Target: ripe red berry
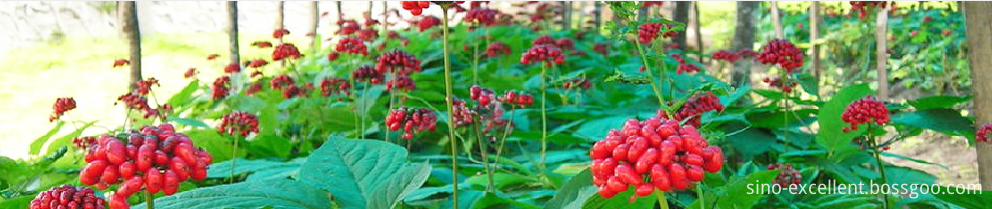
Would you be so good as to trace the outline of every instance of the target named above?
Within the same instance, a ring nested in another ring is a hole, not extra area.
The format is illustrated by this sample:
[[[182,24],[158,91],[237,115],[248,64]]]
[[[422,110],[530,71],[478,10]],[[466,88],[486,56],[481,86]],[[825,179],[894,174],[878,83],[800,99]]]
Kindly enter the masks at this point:
[[[86,209],[105,208],[106,203],[105,200],[94,195],[94,191],[92,189],[83,187],[77,187],[70,185],[61,185],[63,186],[54,187],[48,190],[38,193],[28,206],[31,209]]]
[[[57,98],[55,103],[53,106],[53,112],[49,118],[50,122],[51,122],[60,118],[64,113],[68,111],[76,108],[76,104],[75,100],[71,97],[66,97],[64,98]]]
[[[126,199],[126,197],[121,194],[114,194],[109,197],[109,208],[112,209],[126,209],[130,208],[130,206]]]
[[[117,193],[123,196],[129,196],[134,193],[140,190],[144,184],[144,179],[138,176],[134,176],[130,178],[129,178],[118,188]]]
[[[157,168],[153,167],[149,168],[145,174],[146,176],[145,182],[147,191],[151,193],[156,193],[162,189],[163,179],[163,175]]]
[[[882,125],[887,124],[890,120],[888,109],[884,103],[873,98],[875,97],[869,96],[868,97],[860,99],[849,104],[841,116],[844,121],[850,124],[850,126],[843,129],[844,132],[858,129],[858,125],[872,122],[873,121],[878,125]]]
[[[180,179],[178,175],[172,170],[166,170],[164,174],[163,175],[163,182],[162,186],[163,192],[166,196],[174,194],[178,189],[178,185],[180,181],[179,179]]]
[[[278,61],[289,58],[296,59],[302,57],[297,47],[290,43],[284,43],[274,48],[272,55],[272,61]]]
[[[989,135],[990,132],[992,132],[992,124],[987,124],[982,126],[981,126],[976,133],[976,138],[975,138],[977,142],[990,142]]]
[[[246,112],[236,111],[223,116],[221,125],[218,127],[218,131],[222,133],[226,133],[232,136],[236,134],[240,136],[247,136],[251,133],[258,133],[258,121],[257,116]],[[192,156],[192,148],[187,144],[180,150],[176,150],[177,155],[180,155],[184,157],[183,159],[191,162],[195,161],[195,156]],[[173,148],[174,149],[178,148],[178,146]],[[183,145],[181,142],[179,145]]]
[[[791,74],[793,70],[803,65],[803,52],[790,42],[785,40],[776,39],[768,42],[762,49],[761,53],[756,56],[761,64],[776,64],[785,69],[787,73]]]

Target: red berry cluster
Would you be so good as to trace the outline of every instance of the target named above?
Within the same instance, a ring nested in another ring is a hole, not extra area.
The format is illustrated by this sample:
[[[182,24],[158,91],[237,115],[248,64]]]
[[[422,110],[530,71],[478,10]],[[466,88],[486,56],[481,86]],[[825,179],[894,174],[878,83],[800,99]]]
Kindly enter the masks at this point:
[[[218,78],[213,82],[212,87],[212,99],[216,100],[226,98],[230,92],[231,86],[231,80],[229,76],[223,76]]]
[[[424,16],[418,23],[419,31],[423,32],[424,31],[431,28],[441,25],[441,21],[439,18],[432,16]]]
[[[465,102],[457,99],[455,100],[453,113],[455,126],[460,127],[477,123],[484,124],[485,128],[481,131],[485,134],[489,134],[493,128],[504,128],[508,121],[502,117],[504,112],[502,105],[502,101],[509,101],[514,105],[530,105],[533,101],[532,96],[514,93],[506,93],[502,96],[497,98],[493,91],[475,85],[470,88],[470,99],[476,101],[476,105],[472,108],[467,108]]]
[[[723,151],[718,147],[709,145],[693,126],[687,125],[680,127],[677,120],[668,119],[662,115],[644,121],[628,120],[620,131],[611,130],[604,140],[596,142],[588,154],[594,161],[590,168],[594,176],[593,181],[603,198],[611,198],[617,194],[628,190],[629,186],[635,186],[635,194],[630,197],[631,202],[638,196],[645,196],[650,194],[656,189],[663,191],[683,190],[693,187],[695,182],[702,181],[704,172],[718,172],[723,164]]]
[[[237,73],[241,71],[241,67],[239,63],[233,62],[225,66],[224,71],[225,73],[230,74]]]
[[[381,55],[376,59],[377,63],[375,68],[378,72],[385,73],[395,73],[401,75],[408,75],[414,72],[418,72],[422,71],[421,66],[421,61],[412,55],[400,50],[393,50],[395,51],[388,52]]]
[[[778,185],[782,187],[787,187],[794,184],[800,184],[802,181],[802,174],[798,170],[794,169],[792,163],[781,164],[783,163],[774,163],[776,164],[771,164],[767,166],[767,170],[778,170],[779,172],[774,182]]]
[[[543,44],[539,45],[535,45],[522,55],[521,60],[521,64],[528,65],[535,62],[544,62],[545,66],[550,66],[554,64],[563,64],[565,57],[560,48],[555,45],[557,44]]]
[[[282,37],[290,34],[290,31],[286,29],[282,28],[274,30],[273,34],[273,38],[280,39],[284,38]]]
[[[287,75],[281,75],[274,78],[270,81],[270,84],[273,89],[281,90],[284,87],[293,86],[295,85],[295,81]]]
[[[427,9],[430,5],[430,1],[401,1],[402,8],[409,11],[414,15],[418,15],[422,14],[423,9]]]
[[[608,56],[609,50],[608,52],[609,45],[605,43],[596,43],[594,46],[594,51],[600,54],[605,57]]]
[[[287,99],[289,99],[295,97],[306,97],[307,93],[307,89],[294,85],[290,85],[282,89],[282,96]]]
[[[258,120],[257,116],[246,112],[236,111],[223,116],[221,125],[218,128],[218,132],[227,134],[233,136],[237,134],[243,137],[247,136],[251,133],[258,133]]]
[[[495,26],[498,22],[497,16],[500,15],[500,12],[496,10],[485,8],[475,8],[477,9],[472,9],[467,12],[463,19],[464,22],[471,23],[477,23],[486,26]]]
[[[158,80],[154,78],[149,78],[149,79],[137,82],[136,87],[132,92],[119,96],[117,100],[124,103],[126,108],[136,110],[144,111],[143,117],[148,118],[155,116],[161,117],[163,120],[165,116],[161,110],[169,110],[173,107],[167,104],[161,106],[157,109],[153,109],[148,103],[147,95],[151,92],[151,85],[158,85]]]
[[[705,112],[713,110],[720,112],[724,111],[724,106],[720,102],[718,97],[711,92],[706,92],[697,94],[687,100],[674,115],[674,118],[680,121],[689,119],[684,123],[698,128],[701,124],[701,115]]]
[[[351,84],[347,80],[340,78],[326,78],[321,81],[320,85],[321,91],[322,96],[329,97],[333,94],[339,94],[350,95]],[[337,99],[341,100],[344,99],[340,97]]]
[[[206,59],[209,60],[213,60],[219,57],[221,55],[217,54],[211,54],[207,55]]]
[[[868,97],[860,99],[849,104],[842,114],[842,120],[850,124],[850,127],[845,127],[842,131],[847,132],[853,130],[857,130],[859,124],[870,123],[873,119],[876,124],[881,125],[887,124],[890,120],[888,109],[884,102],[879,101],[872,96],[868,96]]]
[[[30,202],[29,209],[101,209],[106,208],[106,201],[99,197],[95,196],[94,190],[84,187],[78,187],[66,184],[58,187],[54,187],[49,190],[41,192]]]
[[[437,118],[433,111],[424,108],[400,107],[401,108],[394,109],[390,111],[386,119],[386,126],[392,131],[398,131],[401,127],[404,133],[401,137],[411,141],[415,132],[422,132],[426,129],[432,132],[436,129]]]
[[[587,89],[591,88],[591,83],[588,79],[580,77],[571,80],[565,81],[562,86],[566,89],[578,88]]]
[[[718,50],[711,55],[712,59],[719,60],[723,60],[732,63],[736,62],[741,57],[741,53],[735,53],[724,50]],[[744,50],[740,51],[744,53]]]
[[[51,122],[60,118],[64,113],[68,111],[76,108],[76,104],[75,100],[71,97],[66,97],[64,98],[57,98],[56,101],[53,106],[53,112],[50,117],[50,122]]]
[[[302,56],[296,46],[290,43],[285,43],[276,47],[273,52],[272,56],[272,60],[277,61],[279,61],[288,58],[297,59]]]
[[[360,82],[369,82],[373,84],[379,84],[385,79],[385,75],[381,72],[378,71],[371,66],[367,65],[363,65],[357,69],[352,72],[352,77],[355,81]]]
[[[371,42],[379,38],[379,34],[375,28],[367,28],[356,31],[357,37],[362,40]]]
[[[686,73],[693,73],[701,71],[698,67],[692,64],[687,63],[679,54],[673,54],[670,56],[677,60],[679,64],[679,65],[677,69],[677,74]]]
[[[194,147],[193,143],[187,135],[176,132],[171,124],[164,124],[157,126],[143,126],[140,131],[134,130],[123,134],[124,140],[107,135],[99,137],[96,144],[90,146],[84,158],[87,164],[80,172],[80,182],[85,185],[94,185],[102,191],[112,184],[122,183],[110,198],[110,205],[112,209],[129,207],[126,198],[143,188],[153,194],[163,190],[165,195],[172,195],[177,191],[180,183],[191,178],[198,181],[205,180],[207,173],[207,168],[213,159],[211,155],[205,151]]]
[[[251,44],[251,46],[254,46],[260,48],[268,48],[273,46],[271,42],[267,41],[256,41]]]
[[[979,129],[976,133],[976,141],[981,142],[990,142],[988,135],[992,130],[992,124],[987,124],[983,126],[979,128]]]
[[[544,36],[539,37],[532,42],[532,45],[552,45],[557,46],[557,40],[549,36],[546,35]]]
[[[261,91],[264,85],[263,84],[261,81],[256,81],[258,82],[254,82],[245,90],[245,94],[250,96],[253,95],[258,92]]]
[[[574,43],[571,39],[565,38],[561,38],[556,41],[556,45],[560,48],[566,50],[574,50]]]
[[[365,44],[361,39],[355,38],[345,38],[339,40],[338,44],[335,46],[335,50],[340,53],[348,53],[355,54],[368,55],[368,51]]]
[[[490,44],[487,47],[485,52],[488,57],[496,57],[504,55],[507,55],[511,53],[511,51],[510,47],[506,44],[502,42],[494,42]]]
[[[117,59],[119,60],[115,60],[113,64],[113,67],[119,67],[127,65],[131,64],[130,63],[130,61],[125,59]]]
[[[648,23],[638,26],[638,38],[639,42],[646,44],[650,43],[657,39],[663,27],[669,30],[672,26],[667,24],[655,23]],[[664,38],[674,37],[678,35],[678,31],[670,31],[660,35]]]
[[[189,68],[184,74],[184,78],[191,78],[195,76],[198,72],[196,69],[197,68]]]
[[[73,139],[73,144],[75,148],[80,148],[84,149],[89,147],[90,145],[95,144],[96,140],[96,137],[90,136],[86,136],[84,137],[78,137]]]
[[[268,64],[268,63],[266,60],[262,59],[256,59],[251,61],[246,64],[247,67],[255,68],[259,68],[264,66]]]
[[[411,77],[404,75],[397,75],[392,79],[388,80],[386,83],[386,91],[390,91],[393,89],[399,89],[403,91],[408,91],[416,89],[416,87],[415,83]]]
[[[797,83],[788,79],[782,80],[784,79],[778,78],[765,78],[764,77],[763,82],[767,83],[770,86],[775,87],[780,89],[784,92],[787,93],[791,93],[797,84]]]
[[[859,18],[863,18],[867,17],[869,13],[876,8],[883,8],[887,5],[887,1],[852,1],[848,3],[850,3],[851,7],[851,12],[858,12]]]
[[[793,69],[803,66],[803,52],[790,42],[786,40],[776,39],[768,42],[768,44],[764,46],[761,52],[757,55],[757,59],[763,64],[776,64],[785,69],[788,73],[792,73]]]
[[[337,22],[340,29],[340,30],[335,33],[337,34],[347,36],[353,34],[360,29],[360,25],[354,20],[341,20]]]
[[[534,100],[533,96],[529,94],[522,93],[518,93],[512,90],[506,92],[497,99],[504,104],[509,104],[513,106],[521,108],[532,105]]]

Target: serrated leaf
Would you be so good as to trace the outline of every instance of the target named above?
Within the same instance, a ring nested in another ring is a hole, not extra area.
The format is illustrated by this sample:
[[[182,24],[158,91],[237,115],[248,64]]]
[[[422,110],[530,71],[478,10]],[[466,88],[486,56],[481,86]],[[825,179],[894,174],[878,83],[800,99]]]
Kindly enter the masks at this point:
[[[302,161],[298,160],[287,162],[281,162],[265,160],[247,160],[240,158],[234,160],[235,166],[234,174],[237,175],[248,173],[252,173],[272,169],[297,168],[302,165]],[[231,174],[231,160],[227,161],[219,162],[209,165],[207,178],[228,178]]]
[[[321,147],[314,151],[301,168],[298,179],[311,185],[330,191],[341,208],[392,208],[408,194],[420,187],[427,179],[430,173],[430,165],[426,163],[414,164],[408,163],[406,150],[396,145],[382,141],[374,140],[360,140],[348,139],[332,136]]]
[[[578,174],[572,177],[572,179],[556,192],[555,196],[543,207],[547,209],[577,209],[582,207],[586,200],[593,196],[598,194],[598,189],[593,185],[591,172],[588,168]]]
[[[331,204],[328,193],[298,181],[288,180],[268,180],[266,181],[252,181],[233,184],[201,188],[155,199],[154,206],[158,209],[210,209],[223,207],[228,208],[304,208],[321,209],[328,208]],[[138,209],[147,208],[143,202],[131,208]]]

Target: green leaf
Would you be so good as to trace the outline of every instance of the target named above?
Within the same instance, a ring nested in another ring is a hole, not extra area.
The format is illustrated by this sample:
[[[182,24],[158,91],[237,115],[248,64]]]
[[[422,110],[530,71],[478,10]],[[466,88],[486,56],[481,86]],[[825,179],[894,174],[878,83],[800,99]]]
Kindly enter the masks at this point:
[[[713,204],[712,201],[716,201],[716,208],[752,208],[753,205],[765,195],[758,192],[757,185],[770,184],[775,177],[777,176],[778,172],[777,170],[773,170],[769,171],[762,171],[753,173],[743,178],[733,177],[721,192],[729,195],[725,195],[718,198],[706,198],[707,203],[702,203],[697,200],[687,208],[700,208],[700,204],[704,204],[708,207]]]
[[[408,194],[420,187],[427,179],[430,173],[430,165],[426,163],[412,164],[407,162],[407,151],[399,146],[382,141],[374,140],[360,140],[348,139],[332,136],[321,147],[314,151],[301,168],[298,178],[302,181],[331,192],[339,206],[343,208],[392,208]]]
[[[227,208],[260,208],[264,207],[275,208],[301,208],[322,209],[329,208],[331,202],[328,193],[301,182],[290,180],[268,180],[266,181],[251,181],[233,184],[201,188],[155,199],[154,206],[158,209],[210,209],[222,207]],[[147,208],[143,203],[131,207],[137,209]]]
[[[92,121],[86,123],[78,128],[73,132],[53,140],[48,144],[46,153],[52,153],[57,151],[64,146],[68,146],[72,143],[72,139],[76,138],[81,136],[82,132],[97,122],[98,121]]]
[[[992,192],[984,193],[983,191],[969,190],[959,193],[957,193],[956,188],[944,187],[940,187],[940,193],[932,193],[935,197],[946,202],[956,205],[963,208],[986,208],[992,204]],[[948,191],[955,191],[953,192],[946,192]]]
[[[30,208],[30,203],[34,198],[34,196],[19,196],[21,197],[17,197],[0,201],[0,208],[8,208],[12,209],[17,208]]]
[[[43,146],[47,143],[49,139],[57,133],[58,133],[61,128],[65,123],[66,122],[60,120],[56,125],[56,126],[51,129],[44,135],[36,139],[31,143],[30,148],[29,154],[33,155],[37,155],[40,151]]]
[[[169,122],[170,121],[175,122],[179,124],[187,126],[196,127],[207,129],[211,128],[205,123],[199,120],[187,118],[171,117],[171,116],[167,118]]]
[[[544,208],[549,209],[579,209],[585,201],[591,197],[598,194],[598,189],[593,184],[591,170],[586,169],[574,176],[562,188],[558,190],[553,198],[547,202]]]
[[[191,96],[195,91],[199,89],[199,85],[198,80],[194,79],[179,92],[173,95],[166,103],[174,107],[179,107],[189,102],[192,97]]]
[[[512,174],[498,172],[494,174],[494,185],[498,189],[502,189],[508,186],[512,186],[517,185],[528,183],[536,183],[536,179],[531,179],[523,176]],[[465,180],[468,184],[482,187],[486,187],[488,183],[488,175],[478,175],[472,176]]]
[[[186,133],[194,143],[194,146],[202,148],[213,155],[215,162],[223,162],[231,159],[233,145],[232,144],[233,141],[222,136],[215,129],[202,129],[186,132]],[[244,151],[240,151],[238,156],[243,155]]]
[[[600,195],[596,194],[589,197],[583,205],[582,208],[587,209],[597,209],[620,208],[650,209],[657,205],[657,195],[655,194],[636,198],[635,202],[629,202],[628,197],[634,195],[634,189],[628,189],[627,191],[619,193],[613,197],[608,199],[604,198]]]
[[[802,74],[797,74],[797,78],[798,82],[804,90],[808,93],[812,95],[819,95],[819,85],[816,78],[808,73],[800,73]]]
[[[296,160],[288,162],[280,162],[264,160],[247,160],[239,158],[234,160],[235,164],[235,175],[238,175],[246,173],[251,173],[274,169],[293,168],[297,168],[302,164],[302,160]],[[227,161],[219,162],[209,165],[207,178],[228,178],[231,174],[231,160]]]
[[[254,138],[250,141],[250,147],[247,151],[254,156],[260,158],[275,157],[284,159],[289,157],[292,146],[288,139],[280,136],[265,135],[261,135]]]
[[[848,132],[842,132],[843,128],[849,125],[840,118],[844,110],[851,102],[865,97],[872,92],[867,84],[859,84],[846,87],[837,93],[820,109],[818,122],[820,126],[819,132],[816,139],[817,143],[827,148],[832,153],[837,153],[858,150],[855,146],[850,143],[851,139],[859,135],[865,129],[861,129]]]
[[[913,100],[907,101],[907,103],[920,110],[933,109],[950,109],[958,104],[966,102],[972,99],[970,96],[963,96],[941,95],[934,96],[926,97]]]
[[[974,135],[972,128],[972,122],[961,115],[959,111],[951,109],[926,109],[913,112],[905,112],[894,115],[891,120],[895,123],[907,125],[915,127],[937,131],[946,134],[954,136],[964,136],[972,139]]]

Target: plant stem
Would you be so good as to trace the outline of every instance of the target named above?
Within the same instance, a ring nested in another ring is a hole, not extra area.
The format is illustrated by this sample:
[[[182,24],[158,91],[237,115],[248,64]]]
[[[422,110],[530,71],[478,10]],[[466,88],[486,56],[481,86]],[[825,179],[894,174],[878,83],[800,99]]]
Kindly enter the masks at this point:
[[[655,193],[658,200],[659,205],[661,208],[662,209],[669,209],[667,199],[665,198],[664,193],[663,191],[658,191]]]
[[[652,70],[648,63],[648,60],[641,45],[639,41],[634,41],[643,64],[648,75],[653,92],[654,91],[659,103],[660,107],[664,107],[664,100],[661,94],[661,92],[658,88],[654,78]],[[662,68],[663,70],[663,65]]]
[[[496,160],[495,158],[493,169],[495,171],[497,167],[498,169],[498,164],[501,159],[501,153],[507,136],[509,135],[513,117],[516,107],[514,106],[515,107],[511,107],[510,115],[509,116],[510,120],[506,125],[504,129],[503,135],[499,144],[497,147],[496,156]]]
[[[485,143],[483,137],[479,128],[479,123],[473,123],[474,132],[476,132],[476,137],[479,144],[480,154],[482,158],[482,162],[483,166],[487,173],[488,179],[487,192],[495,191],[494,180],[494,174],[489,165],[488,160],[488,148]],[[482,121],[481,116],[475,121]]]
[[[880,157],[880,151],[879,153],[878,143],[874,139],[871,132],[871,125],[869,121],[867,130],[868,134],[867,136],[870,144],[871,144],[876,159],[877,167],[881,176],[882,185],[886,185],[887,180],[885,172],[883,163]],[[889,208],[887,199],[888,195],[880,192],[881,198],[882,196],[883,205],[885,209]]]
[[[546,100],[547,84],[546,72],[547,66],[542,64],[540,77],[541,81],[541,113],[542,121],[541,119],[542,127],[541,147],[540,154],[540,160],[539,167],[543,172],[546,161],[547,135],[547,124],[546,109],[547,98]]]
[[[395,92],[393,91],[389,91],[389,96],[390,94],[389,101],[389,108],[387,111],[387,117],[389,116],[388,111],[392,111],[394,107]],[[390,129],[387,124],[387,126],[385,128],[385,138],[387,142],[391,142],[390,135]]]
[[[696,188],[696,192],[700,203],[700,209],[702,209],[704,208],[706,203],[705,201],[704,194],[701,187],[702,187],[702,182],[700,182],[700,183]]]
[[[230,182],[228,183],[232,184],[234,183],[235,165],[235,160],[237,157],[237,153],[239,137],[236,134],[234,137],[234,142],[232,148],[231,166],[230,178]]]
[[[454,126],[453,107],[453,103],[452,82],[450,66],[450,52],[448,40],[449,40],[448,9],[447,5],[442,5],[443,22],[443,40],[444,70],[446,94],[446,103],[448,110],[448,137],[451,142],[452,174],[452,182],[453,186],[452,197],[452,202],[454,206],[458,205],[458,197],[457,146],[457,140],[454,135],[455,130]]]
[[[151,192],[145,191],[144,194],[145,199],[146,203],[147,209],[154,209],[154,200]]]

